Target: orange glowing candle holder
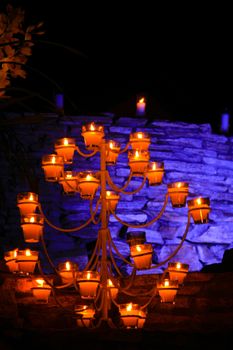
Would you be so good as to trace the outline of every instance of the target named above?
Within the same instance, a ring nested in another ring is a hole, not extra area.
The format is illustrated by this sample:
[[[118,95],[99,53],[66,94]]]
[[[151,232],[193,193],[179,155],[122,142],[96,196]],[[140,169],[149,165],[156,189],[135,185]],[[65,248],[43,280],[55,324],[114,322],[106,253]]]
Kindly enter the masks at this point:
[[[34,214],[28,214],[21,217],[21,229],[22,227],[25,242],[34,243],[35,243],[39,242],[40,238],[43,233],[44,219],[42,215],[33,213]]]
[[[196,225],[197,224],[201,224],[208,223],[209,219],[210,207],[210,202],[209,198],[197,198],[190,200],[187,202],[189,211]]]
[[[136,115],[139,116],[144,116],[146,111],[146,104],[145,97],[142,97],[137,101],[136,106]]]
[[[68,138],[61,138],[56,140],[55,145],[55,151],[57,154],[58,155],[63,157],[65,165],[66,164],[70,164],[74,161],[73,160],[74,153],[76,149],[76,143],[74,138],[70,138],[66,137]]]
[[[64,177],[60,177],[59,182],[59,184],[61,184],[63,188],[64,193],[71,195],[76,193],[78,190],[78,176],[77,172],[73,171],[64,171]]]
[[[38,205],[38,196],[36,193],[30,192],[22,192],[24,193],[19,193],[17,196],[17,205],[20,211],[21,216],[22,215],[26,215],[35,212]]]
[[[77,315],[76,322],[78,327],[90,327],[90,326],[95,314],[95,310],[93,306],[91,305],[77,305],[75,308],[75,314]]]
[[[118,294],[119,288],[114,285],[111,279],[108,279],[107,282],[107,287],[109,294],[110,298],[114,299],[115,300]]]
[[[148,133],[144,132],[135,132],[130,134],[130,139],[129,141],[131,146],[133,150],[148,150],[150,143],[150,138]]]
[[[169,278],[165,278],[161,283],[157,283],[157,289],[159,293],[161,302],[166,303],[174,303],[174,300],[176,295],[179,288],[178,281],[174,280],[170,280]]]
[[[86,299],[93,299],[96,295],[97,290],[100,282],[100,275],[98,272],[94,271],[82,271],[84,272],[79,272],[77,275],[77,282],[79,286],[79,290],[80,292],[81,298]]]
[[[81,135],[83,136],[85,145],[87,149],[92,150],[96,150],[94,149],[99,148],[100,145],[104,136],[104,126],[96,124],[93,122],[82,126],[82,131]]]
[[[17,260],[16,262],[18,252],[18,248],[15,249],[10,251],[5,252],[4,255],[4,259],[6,263],[7,268],[8,266],[9,271],[13,273],[18,272],[18,265]]]
[[[124,326],[127,328],[138,328],[138,321],[140,317],[140,306],[137,304],[129,303],[127,304],[120,304],[119,307],[120,316]]]
[[[81,198],[86,199],[93,199],[100,184],[100,180],[98,175],[93,172],[89,171],[90,172],[86,171],[84,172],[80,172],[78,176],[78,188]]]
[[[38,259],[38,254],[40,254],[36,251],[32,251],[29,249],[25,249],[27,250],[19,250],[17,254],[16,261],[18,264],[18,268],[21,273],[28,274],[33,273],[35,269]]]
[[[178,284],[182,284],[188,272],[189,266],[188,264],[184,264],[179,262],[172,262],[168,263],[168,273],[169,271],[170,280],[177,280],[178,282]]]
[[[186,200],[188,195],[189,187],[187,182],[174,182],[176,183],[172,183],[168,184],[168,194],[170,198],[172,205],[172,206],[176,208],[185,207],[186,203]]]
[[[33,288],[32,286],[31,290],[33,295],[38,302],[44,303],[48,303],[48,300],[51,293],[52,288],[50,284],[49,284],[42,278],[37,278],[32,281]]]
[[[150,155],[148,151],[142,150],[131,150],[129,151],[128,152],[129,164],[131,171],[132,172],[134,176],[144,176],[144,174],[147,168],[149,163]]]
[[[112,165],[116,164],[117,159],[120,151],[120,143],[112,140],[109,140],[107,144],[106,155],[106,164],[108,165]]]
[[[32,282],[32,278],[30,277],[24,277],[20,276],[20,277],[16,279],[16,282],[15,289],[17,292],[31,294]]]
[[[152,261],[153,249],[151,244],[138,244],[136,245],[132,245],[130,248],[131,257],[134,262],[136,268],[140,270],[142,269],[146,269],[150,268]]]
[[[119,201],[120,195],[118,194],[113,191],[106,191],[107,208],[107,209],[109,212],[117,210],[116,209],[117,205]]]
[[[162,162],[150,162],[147,169],[146,175],[149,181],[149,185],[152,186],[160,185],[162,182],[164,174],[164,163]]]
[[[43,168],[46,181],[53,182],[54,182],[58,181],[62,174],[62,173],[64,166],[64,158],[55,154],[49,154],[51,155],[47,155],[43,156],[42,161],[42,168]]]
[[[62,283],[66,284],[67,283],[72,283],[76,278],[78,270],[78,265],[75,263],[70,261],[66,261],[66,262],[61,263],[58,265],[58,269],[60,277],[61,277]]]

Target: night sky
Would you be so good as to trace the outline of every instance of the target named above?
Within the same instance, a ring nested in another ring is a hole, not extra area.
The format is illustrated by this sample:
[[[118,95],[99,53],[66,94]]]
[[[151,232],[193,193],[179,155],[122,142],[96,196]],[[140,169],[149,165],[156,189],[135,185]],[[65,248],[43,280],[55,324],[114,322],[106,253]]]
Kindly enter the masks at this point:
[[[155,3],[155,9],[144,3],[140,7],[134,4],[127,8],[125,3],[111,2],[108,6],[98,3],[94,5],[90,2],[76,2],[77,10],[74,6],[74,1],[10,1],[25,9],[28,23],[44,22],[45,35],[39,39],[60,43],[61,47],[38,43],[34,48],[33,55],[28,63],[50,77],[65,91],[65,113],[97,113],[112,112],[124,115],[135,115],[135,97],[143,92],[148,99],[148,116],[152,119],[160,118],[201,123],[209,122],[216,126],[219,124],[220,115],[226,108],[231,115],[233,105],[232,31],[230,19],[230,9],[222,5],[207,7],[189,4],[189,6],[164,4],[164,8],[159,8]],[[58,91],[52,84],[34,72],[28,72],[28,80],[17,82],[23,87],[38,92],[50,100],[54,100],[54,96]],[[69,46],[81,52],[83,56],[71,52],[62,46]]]

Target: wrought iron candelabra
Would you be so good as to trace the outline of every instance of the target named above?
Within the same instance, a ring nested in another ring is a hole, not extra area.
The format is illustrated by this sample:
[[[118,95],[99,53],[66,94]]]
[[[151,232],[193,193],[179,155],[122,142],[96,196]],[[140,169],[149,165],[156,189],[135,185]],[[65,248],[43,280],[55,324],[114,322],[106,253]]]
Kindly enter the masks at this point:
[[[161,302],[173,303],[177,292],[187,274],[189,265],[179,262],[170,262],[180,249],[187,235],[191,219],[197,224],[207,223],[210,210],[210,203],[209,198],[197,198],[188,200],[187,224],[181,242],[172,253],[164,260],[152,266],[153,246],[145,242],[144,232],[132,232],[128,237],[131,259],[127,260],[121,253],[113,241],[109,227],[109,218],[112,214],[118,222],[130,228],[145,228],[160,219],[166,208],[169,198],[174,208],[185,207],[188,194],[188,182],[177,182],[168,184],[163,206],[155,218],[144,224],[130,224],[122,220],[116,213],[117,206],[121,193],[131,195],[139,192],[148,180],[150,186],[160,185],[163,179],[164,171],[164,162],[150,162],[150,156],[149,152],[150,138],[147,133],[140,131],[131,133],[129,141],[123,150],[117,141],[105,140],[104,127],[93,122],[82,126],[82,134],[88,153],[83,153],[77,145],[74,138],[67,137],[56,140],[54,154],[45,155],[42,159],[42,165],[46,181],[53,182],[57,181],[62,185],[64,193],[71,194],[79,193],[81,198],[90,202],[90,218],[81,226],[73,228],[60,228],[50,222],[44,213],[38,199],[38,194],[31,192],[18,193],[17,202],[21,216],[21,225],[25,241],[29,243],[41,242],[48,261],[60,279],[60,285],[54,284],[52,279],[43,273],[39,260],[38,251],[27,249],[23,250],[15,249],[5,253],[5,261],[10,271],[20,275],[30,275],[32,279],[32,293],[39,302],[47,302],[51,292],[69,287],[75,288],[81,297],[83,303],[74,307],[74,313],[79,327],[98,328],[104,321],[111,327],[142,328],[146,320],[147,308],[157,293],[160,297]],[[95,247],[91,257],[83,271],[79,271],[78,265],[71,261],[62,262],[56,267],[48,253],[44,238],[43,226],[45,222],[56,230],[64,232],[74,232],[82,229],[91,223],[100,224]],[[132,297],[137,297],[137,293],[131,291],[137,271],[155,269],[165,265],[167,262],[167,267],[156,282],[152,289],[144,294],[149,298],[143,306],[136,303],[119,304],[117,296],[120,292]],[[119,154],[128,151],[130,175],[123,187],[118,187],[113,181],[106,167],[116,164]],[[65,170],[66,164],[71,164],[76,151],[83,157],[90,158],[100,152],[100,170],[96,172],[92,171],[75,172]],[[132,267],[132,272],[123,286],[121,282],[123,277],[117,264],[115,256]],[[133,177],[142,177],[142,183],[136,190],[130,191],[126,190]],[[112,307],[118,310],[118,322],[114,321],[110,316]],[[94,207],[93,200],[100,187],[99,197]],[[32,277],[37,264],[40,276]]]

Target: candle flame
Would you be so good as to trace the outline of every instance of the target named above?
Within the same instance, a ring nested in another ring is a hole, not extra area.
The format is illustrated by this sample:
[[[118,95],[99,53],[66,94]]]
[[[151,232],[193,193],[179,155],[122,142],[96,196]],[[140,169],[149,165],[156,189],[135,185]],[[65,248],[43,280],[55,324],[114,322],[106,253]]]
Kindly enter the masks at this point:
[[[87,274],[87,278],[89,281],[91,277],[91,273],[89,271]]]
[[[138,132],[137,134],[137,138],[142,139],[143,137],[143,133],[142,132]]]
[[[33,194],[30,194],[29,200],[31,201],[35,198],[33,198]]]
[[[90,130],[92,131],[96,130],[95,129],[94,123],[91,123],[90,126]]]
[[[86,177],[86,180],[89,181],[91,180],[91,175],[89,173]]]
[[[113,142],[110,141],[109,144],[109,148],[112,149],[113,149],[114,145]]]
[[[51,160],[52,164],[55,164],[56,163],[56,159],[54,155]]]
[[[109,280],[108,278],[107,283],[108,288],[109,287],[113,287],[113,284],[110,278]]]
[[[144,97],[140,99],[139,98],[139,103],[144,103],[145,102],[145,98]]]
[[[138,158],[139,156],[139,151],[137,149],[135,153],[135,158]]]
[[[179,189],[182,185],[180,181],[178,184],[177,182],[177,186]]]
[[[36,283],[38,284],[38,287],[43,287],[43,286],[45,282],[43,279],[36,279]]]
[[[139,253],[140,251],[141,253],[142,249],[140,245],[136,245],[136,249]]]
[[[152,170],[156,170],[156,164],[155,161],[152,165]]]
[[[66,174],[66,178],[69,179],[73,178],[72,177],[72,174]]]
[[[64,146],[67,146],[68,144],[68,139],[64,138],[63,143]]]
[[[29,221],[30,223],[34,223],[35,221],[35,217],[33,216],[31,217],[30,217]]]
[[[27,256],[31,256],[32,255],[30,249],[26,249],[25,254]]]
[[[169,281],[170,280],[166,279],[164,281],[164,286],[167,287],[169,286]]]
[[[129,303],[126,307],[127,312],[128,311],[132,311],[133,306],[132,303]]]
[[[13,252],[13,257],[16,258],[17,256],[17,250],[16,248]]]
[[[201,198],[198,198],[196,201],[196,202],[199,206],[202,202]]]
[[[67,272],[68,271],[72,270],[71,269],[71,265],[69,261],[68,260],[65,264]]]
[[[111,195],[111,191],[106,191],[107,198],[108,197],[112,196]]]
[[[181,264],[179,263],[177,263],[176,266],[177,269],[180,269],[181,268]]]

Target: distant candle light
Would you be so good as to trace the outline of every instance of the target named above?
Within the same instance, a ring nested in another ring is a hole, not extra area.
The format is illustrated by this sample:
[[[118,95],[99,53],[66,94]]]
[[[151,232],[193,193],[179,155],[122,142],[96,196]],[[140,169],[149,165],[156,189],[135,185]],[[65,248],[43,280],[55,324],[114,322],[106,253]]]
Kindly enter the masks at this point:
[[[136,106],[136,115],[139,116],[144,116],[145,114],[146,105],[145,98],[143,97],[139,99]]]

